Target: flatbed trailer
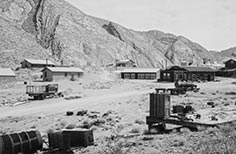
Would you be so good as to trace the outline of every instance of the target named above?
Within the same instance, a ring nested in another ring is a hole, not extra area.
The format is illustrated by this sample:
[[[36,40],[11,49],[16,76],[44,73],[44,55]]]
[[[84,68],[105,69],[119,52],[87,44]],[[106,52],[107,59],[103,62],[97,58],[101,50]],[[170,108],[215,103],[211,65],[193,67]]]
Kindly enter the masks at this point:
[[[227,121],[223,122],[209,123],[200,122],[184,120],[181,120],[173,118],[164,119],[153,117],[148,116],[146,117],[146,121],[149,131],[153,126],[155,124],[160,125],[165,129],[166,124],[178,125],[189,128],[191,130],[198,130],[200,128],[205,127],[218,127],[222,126],[236,122],[236,120]]]
[[[215,127],[218,125],[216,124],[210,124],[198,122],[181,120],[173,118],[163,119],[152,117],[148,116],[147,118],[146,116],[146,122],[148,125],[148,129],[150,130],[153,126],[155,124],[162,125],[166,130],[165,125],[168,124],[179,125],[189,128],[191,130],[198,130],[199,127]]]
[[[52,95],[56,95],[56,94],[58,91],[58,84],[49,84],[47,85],[30,85],[26,86],[26,94],[27,94],[31,97],[33,97],[33,99],[38,100],[42,100],[46,98],[48,96]]]

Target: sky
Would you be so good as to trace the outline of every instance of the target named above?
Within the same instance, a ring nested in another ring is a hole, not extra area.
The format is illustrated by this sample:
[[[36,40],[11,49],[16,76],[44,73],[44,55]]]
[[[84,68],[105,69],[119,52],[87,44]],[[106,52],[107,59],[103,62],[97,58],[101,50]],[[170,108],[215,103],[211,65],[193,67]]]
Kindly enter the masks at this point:
[[[155,30],[159,30],[165,32],[184,36],[195,42],[199,43],[208,50],[221,50],[236,46],[236,0],[66,0],[87,14],[109,20],[131,29],[142,31]]]

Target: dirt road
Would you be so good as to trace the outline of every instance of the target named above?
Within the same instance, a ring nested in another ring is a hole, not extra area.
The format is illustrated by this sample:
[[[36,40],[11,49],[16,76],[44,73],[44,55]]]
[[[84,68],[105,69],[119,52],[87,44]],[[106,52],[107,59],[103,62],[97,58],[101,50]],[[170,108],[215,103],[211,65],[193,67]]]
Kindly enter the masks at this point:
[[[36,114],[44,114],[46,115],[60,113],[68,111],[70,111],[82,109],[88,109],[93,106],[100,106],[107,103],[110,103],[115,100],[120,99],[125,99],[125,98],[144,94],[152,92],[154,90],[147,89],[149,90],[141,90],[127,91],[106,95],[105,93],[104,95],[87,97],[79,99],[72,100],[56,99],[52,102],[53,101],[48,102],[42,101],[37,101],[12,107],[4,107],[0,108],[0,118],[3,118],[9,116],[22,116]]]

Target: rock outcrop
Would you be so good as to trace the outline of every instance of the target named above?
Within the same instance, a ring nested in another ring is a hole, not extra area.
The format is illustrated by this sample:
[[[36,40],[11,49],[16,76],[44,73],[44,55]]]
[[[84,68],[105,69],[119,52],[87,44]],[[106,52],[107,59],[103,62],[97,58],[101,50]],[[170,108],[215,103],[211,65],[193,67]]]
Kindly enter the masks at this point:
[[[107,65],[114,62],[117,59],[130,59],[134,60],[138,67],[158,67],[163,68],[175,64],[179,64],[183,60],[187,61],[192,64],[203,63],[207,59],[211,59],[212,55],[204,48],[197,44],[181,36],[155,31],[139,32],[125,28],[115,23],[87,15],[78,9],[63,0],[1,0],[0,5],[0,55],[4,55],[5,58],[0,60],[0,65],[4,66],[9,64],[13,67],[17,65],[23,58],[48,58],[54,61],[58,61],[63,60],[65,64],[71,65],[86,66],[93,65],[98,67]]]

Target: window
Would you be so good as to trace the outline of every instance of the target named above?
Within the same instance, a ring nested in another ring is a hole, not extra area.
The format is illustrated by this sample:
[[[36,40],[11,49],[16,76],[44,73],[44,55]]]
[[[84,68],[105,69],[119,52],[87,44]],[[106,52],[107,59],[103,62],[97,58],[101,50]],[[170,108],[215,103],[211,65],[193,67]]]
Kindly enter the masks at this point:
[[[169,81],[170,77],[170,73],[166,73],[166,77]]]
[[[47,76],[47,72],[44,72],[45,79]]]
[[[126,73],[124,73],[124,79],[129,79],[130,78],[130,74]]]
[[[131,75],[130,73],[130,78],[133,79],[135,79],[135,74],[133,72]]]

